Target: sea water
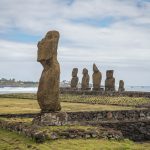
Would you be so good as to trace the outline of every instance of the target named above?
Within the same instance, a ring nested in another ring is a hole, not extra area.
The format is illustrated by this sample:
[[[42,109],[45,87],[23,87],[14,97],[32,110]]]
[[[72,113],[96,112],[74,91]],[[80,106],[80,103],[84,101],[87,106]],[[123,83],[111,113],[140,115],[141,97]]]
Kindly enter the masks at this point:
[[[0,88],[0,94],[4,94],[15,93],[36,93],[37,91],[37,87],[2,87],[4,88]],[[146,92],[150,92],[150,86],[129,86],[125,87],[125,90],[128,91],[139,91]],[[118,89],[118,87],[115,88]]]
[[[2,87],[4,88],[0,88],[0,94],[4,94],[15,93],[36,93],[37,91],[37,87]]]

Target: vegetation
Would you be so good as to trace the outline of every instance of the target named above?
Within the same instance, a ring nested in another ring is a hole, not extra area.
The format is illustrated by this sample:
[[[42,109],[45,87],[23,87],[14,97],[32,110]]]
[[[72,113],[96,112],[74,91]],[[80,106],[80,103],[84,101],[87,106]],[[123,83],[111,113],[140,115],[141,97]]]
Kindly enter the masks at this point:
[[[40,110],[39,106],[37,102],[37,101],[32,100],[28,99],[24,99],[6,98],[0,98],[0,114],[4,114],[9,113],[9,114],[22,113],[38,113]],[[62,102],[61,104],[62,106],[62,111],[92,111],[109,110],[127,110],[134,109],[131,107],[120,106],[104,105],[95,105],[91,104],[75,103]]]
[[[150,99],[149,98],[139,97],[112,97],[102,96],[86,95],[77,95],[65,94],[61,94],[60,97],[61,101],[64,102],[81,103],[99,104],[108,105],[115,105],[132,106],[136,106],[150,103]],[[22,93],[18,94],[6,94],[0,95],[0,97],[4,98],[11,98],[28,99],[36,99],[36,94],[28,93]]]
[[[106,150],[125,150],[129,149],[136,150],[148,150],[150,146],[150,143],[145,143],[141,144],[132,142],[133,141],[125,140],[121,141],[109,140],[89,139],[86,140],[82,139],[76,139],[62,140],[46,141],[45,143],[41,144],[37,144],[33,141],[32,140],[21,135],[16,134],[15,132],[11,132],[4,130],[0,129],[0,149],[3,150],[28,150],[26,149],[31,150],[81,150],[79,149],[86,150],[101,150],[99,149]]]
[[[9,79],[1,78],[0,81],[0,87],[37,87],[38,83],[39,82],[27,81],[17,81],[14,79]]]
[[[12,123],[20,122],[23,123],[27,123],[31,124],[33,119],[34,118],[17,118],[19,117],[15,118],[8,118],[0,117],[0,121],[3,120],[1,121],[6,121]]]
[[[125,140],[119,141],[115,140],[93,139],[69,139],[65,140],[65,139],[54,140],[52,141],[48,140],[42,144],[37,144],[32,140],[16,133],[7,131],[0,128],[0,150],[24,150],[28,149],[35,150],[54,150],[52,149],[59,150],[80,150],[78,149],[87,150],[98,150],[102,149],[107,150],[124,150],[128,149],[137,150],[146,150],[150,148],[150,143],[142,143],[144,144],[135,143],[129,140]],[[109,104],[118,104],[123,105],[127,104],[131,106],[134,106],[138,104],[144,104],[149,102],[149,99],[145,98],[113,97],[90,96],[80,95],[72,95],[64,94],[59,97],[61,98],[63,111],[87,111],[110,110],[122,110],[133,109],[133,107],[118,106],[108,105]],[[5,95],[0,95],[0,114],[4,114],[9,113],[11,114],[16,113],[36,113],[40,111],[37,101],[35,101],[36,97],[36,94],[7,94]],[[69,129],[82,129],[87,130],[94,127],[75,125],[77,126],[45,127],[41,127],[40,130],[53,131],[58,131],[56,130],[63,131]],[[32,118],[0,118],[1,119],[12,122],[22,122],[26,123],[30,125]],[[100,105],[102,104],[108,104],[106,105]]]
[[[36,94],[32,93],[13,93],[11,94],[0,94],[0,98],[10,98],[23,99],[32,99],[36,100],[37,98],[36,99]]]
[[[139,97],[115,97],[105,96],[85,95],[73,95],[65,94],[61,96],[61,100],[64,102],[78,102],[87,103],[98,104],[111,105],[115,105],[136,106],[141,105],[146,103],[150,103],[150,99],[149,98]]]

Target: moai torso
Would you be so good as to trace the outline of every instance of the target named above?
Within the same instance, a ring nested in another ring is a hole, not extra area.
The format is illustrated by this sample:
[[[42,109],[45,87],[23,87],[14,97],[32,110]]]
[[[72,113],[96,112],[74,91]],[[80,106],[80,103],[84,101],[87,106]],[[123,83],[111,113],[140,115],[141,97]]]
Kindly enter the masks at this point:
[[[106,73],[105,87],[105,91],[115,91],[115,78],[113,76],[113,70],[107,70]]]
[[[125,91],[124,85],[124,81],[122,79],[121,81],[120,79],[119,84],[118,92],[122,92]]]
[[[92,74],[93,82],[93,90],[100,90],[101,83],[102,77],[102,76],[101,72],[100,72],[95,64],[93,64],[93,76]]]
[[[82,74],[83,74],[82,81],[82,86],[81,84],[82,88],[81,86],[82,90],[88,90],[89,88],[89,82],[90,78],[88,72],[89,71],[85,68],[84,67]]]
[[[79,80],[77,76],[78,70],[78,68],[73,68],[72,73],[71,86],[71,88],[75,88],[76,89],[77,88],[78,80]]]
[[[37,99],[41,109],[41,111],[46,112],[57,111],[61,110],[61,108],[59,98],[59,91],[60,73],[60,68],[59,64],[57,60],[57,49],[59,38],[59,32],[57,31],[49,31],[46,35],[38,44],[38,56],[37,61],[41,63],[43,67],[43,69],[39,83],[39,85],[37,95]]]

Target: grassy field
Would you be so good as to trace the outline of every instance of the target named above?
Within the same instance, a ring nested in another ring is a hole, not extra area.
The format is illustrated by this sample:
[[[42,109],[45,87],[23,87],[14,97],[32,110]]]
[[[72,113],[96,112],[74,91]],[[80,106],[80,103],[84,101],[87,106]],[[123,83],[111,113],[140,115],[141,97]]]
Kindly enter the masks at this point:
[[[10,132],[2,129],[0,129],[0,150],[130,150],[128,149],[135,150],[146,150],[150,149],[150,143],[135,143],[131,141],[127,140],[119,141],[115,140],[95,139],[75,139],[61,140],[47,141],[42,144],[37,144],[32,140],[29,138],[27,138],[14,132]],[[149,102],[149,99],[144,98],[140,98],[118,97],[120,98],[114,97],[87,96],[79,95],[66,95],[66,94],[60,96],[62,108],[62,111],[89,111],[112,110],[126,110],[135,109],[135,107],[117,106],[109,105],[112,104],[121,104],[119,105],[129,104],[130,106],[134,106],[138,104],[144,104]],[[6,95],[0,95],[0,114],[11,113],[11,114],[18,113],[36,113],[40,111],[39,106],[36,100],[36,95],[34,94],[10,94]],[[17,117],[17,119],[9,119],[9,121],[22,122],[30,123],[32,119],[30,118],[20,119],[20,121]],[[51,129],[55,130],[59,128],[58,127],[54,127]],[[69,127],[67,125],[66,127],[62,127],[63,130]],[[93,104],[88,104],[88,103],[92,103]],[[46,126],[44,129],[47,128]],[[101,105],[104,104],[106,105]],[[78,127],[81,128],[83,127]]]
[[[128,140],[121,141],[109,140],[88,139],[87,140],[81,139],[76,139],[62,140],[48,141],[42,144],[36,144],[35,142],[28,138],[25,138],[24,136],[16,134],[17,133],[7,131],[0,129],[0,150],[148,150],[150,146],[150,143],[148,143],[138,144]]]
[[[115,105],[136,106],[144,104],[146,104],[150,103],[150,99],[149,98],[139,97],[110,97],[104,96],[84,95],[62,94],[60,96],[60,100],[63,102],[68,102],[83,103],[100,104],[111,105]],[[21,93],[19,94],[8,94],[0,95],[1,98],[11,98],[28,99],[36,99],[36,94],[28,93]]]
[[[0,98],[0,114],[4,114],[9,113],[13,114],[18,113],[35,113],[40,112],[39,106],[36,100],[24,99],[6,98]],[[134,109],[131,107],[119,106],[107,105],[89,104],[77,103],[61,102],[62,107],[62,111],[68,111],[66,112],[73,111],[92,111],[109,110],[127,110]]]
[[[144,104],[150,103],[150,99],[149,98],[139,97],[116,97],[104,96],[84,95],[73,95],[65,94],[61,96],[61,100],[64,102],[76,102],[89,103],[96,104],[113,105],[121,105],[128,106],[126,105],[131,106],[136,106]]]

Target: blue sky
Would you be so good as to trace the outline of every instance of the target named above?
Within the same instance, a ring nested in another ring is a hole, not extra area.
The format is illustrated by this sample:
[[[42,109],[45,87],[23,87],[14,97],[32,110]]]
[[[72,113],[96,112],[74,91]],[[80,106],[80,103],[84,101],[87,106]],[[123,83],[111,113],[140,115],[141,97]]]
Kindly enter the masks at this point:
[[[92,64],[96,63],[103,75],[103,85],[104,83],[106,70],[111,69],[115,70],[116,85],[119,81],[121,79],[125,80],[125,85],[150,85],[150,41],[149,43],[150,35],[150,0],[43,0],[0,0],[0,15],[1,13],[0,22],[0,77],[15,78],[18,80],[31,80],[38,81],[41,73],[42,68],[40,64],[36,62],[37,52],[37,42],[50,30],[58,30],[60,33],[60,39],[58,51],[58,57],[61,67],[61,80],[71,80],[71,72],[73,67],[78,67],[80,80],[81,82],[82,74],[82,70],[84,67],[88,68],[90,76],[92,75]]]

